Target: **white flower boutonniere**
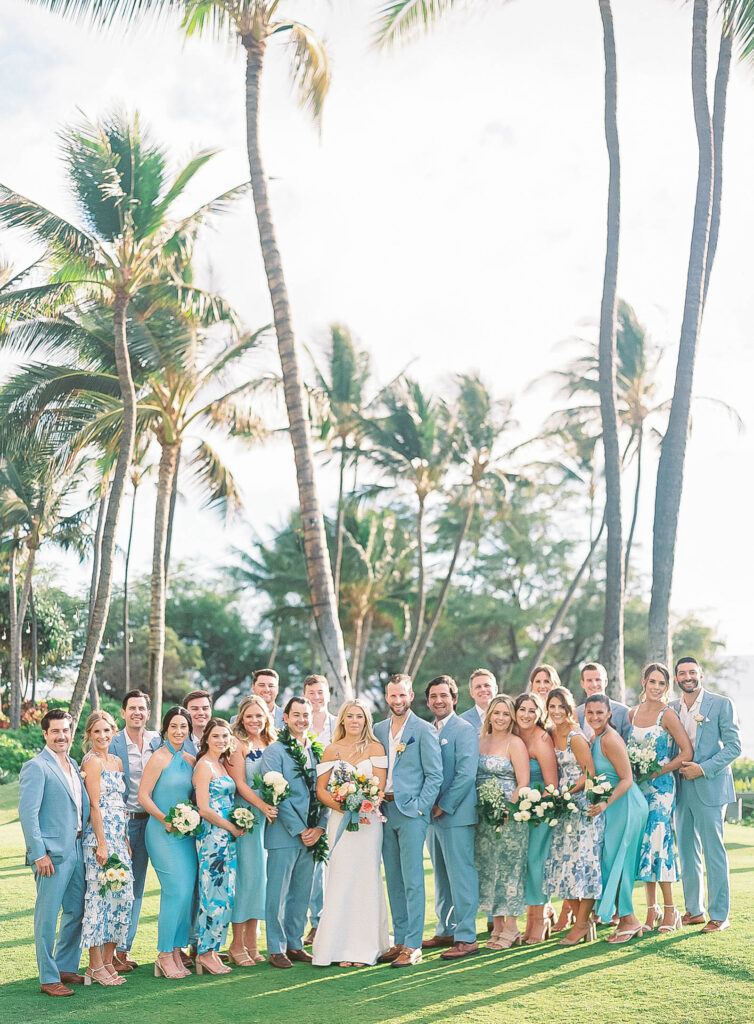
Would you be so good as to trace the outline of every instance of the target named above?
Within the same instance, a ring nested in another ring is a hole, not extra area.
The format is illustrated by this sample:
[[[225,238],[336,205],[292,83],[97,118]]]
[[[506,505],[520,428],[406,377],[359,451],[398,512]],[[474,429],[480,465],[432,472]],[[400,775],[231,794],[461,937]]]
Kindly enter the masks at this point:
[[[710,720],[704,716],[700,714],[696,714],[694,721],[699,725]]]
[[[448,739],[446,738],[442,738],[440,742],[441,742],[441,745],[445,745],[448,743]]]

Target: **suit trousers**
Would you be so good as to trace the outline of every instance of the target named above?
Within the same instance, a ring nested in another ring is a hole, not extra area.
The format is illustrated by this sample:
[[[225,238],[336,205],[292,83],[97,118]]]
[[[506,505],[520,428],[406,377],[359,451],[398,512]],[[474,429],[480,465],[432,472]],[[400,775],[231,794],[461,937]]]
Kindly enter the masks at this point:
[[[393,802],[386,802],[381,808],[387,819],[383,827],[383,860],[392,919],[395,945],[404,945],[412,949],[421,947],[424,926],[425,898],[423,850],[427,829],[427,820],[423,817],[412,818],[401,813]]]
[[[426,842],[433,867],[435,883],[435,910],[437,918],[436,934],[442,936],[452,936],[456,942],[476,942],[476,917],[478,906],[478,877],[474,862],[474,847],[475,825],[440,828],[431,824],[428,829]]]
[[[132,855],[132,867],[133,899],[131,920],[125,947],[119,947],[123,951],[130,951],[135,938],[142,904],[146,877],[149,861],[146,845],[146,827],[148,819],[143,820],[133,819],[128,819],[128,837]]]
[[[85,876],[82,844],[80,839],[75,842],[75,851],[66,860],[53,862],[54,874],[48,877],[40,875],[34,867],[37,895],[34,912],[34,933],[40,984],[51,984],[60,981],[60,972],[78,972],[81,956],[80,941],[84,908],[85,886]],[[60,925],[57,930],[59,913]]]
[[[297,847],[285,847],[268,850],[265,913],[268,955],[285,953],[287,949],[302,949],[308,907],[312,888],[312,880],[315,867],[312,852],[300,842]]]
[[[678,789],[675,817],[677,839],[686,911],[695,916],[705,914],[705,899],[702,860],[703,855],[707,878],[708,911],[710,919],[724,921],[729,916],[730,900],[728,859],[724,844],[723,827],[726,805],[707,805],[700,800],[694,783],[681,780]]]

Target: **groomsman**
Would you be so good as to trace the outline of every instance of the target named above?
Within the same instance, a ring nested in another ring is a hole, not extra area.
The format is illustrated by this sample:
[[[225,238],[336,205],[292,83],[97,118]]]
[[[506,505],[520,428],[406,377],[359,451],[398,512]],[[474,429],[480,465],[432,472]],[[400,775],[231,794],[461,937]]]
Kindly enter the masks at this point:
[[[122,701],[123,730],[115,734],[110,744],[109,753],[121,759],[126,786],[125,798],[128,822],[127,826],[132,858],[133,903],[131,920],[126,945],[116,951],[113,962],[117,970],[127,970],[135,968],[137,964],[129,955],[136,934],[143,898],[148,862],[148,857],[145,840],[148,815],[138,802],[138,792],[144,768],[152,753],[161,742],[158,732],[145,729],[151,705],[149,695],[140,690],[134,689],[127,692]]]
[[[410,711],[414,695],[411,678],[403,673],[390,676],[385,693],[385,699],[391,713],[390,717],[375,726],[375,734],[388,753],[388,765],[383,812],[387,819],[383,828],[383,860],[393,923],[395,945],[379,958],[379,962],[390,962],[392,967],[401,968],[422,962],[421,948],[425,909],[423,850],[429,819],[443,780],[442,762],[436,730]]]
[[[265,912],[269,964],[277,968],[290,968],[293,960],[310,963],[313,957],[303,949],[303,936],[312,884],[314,863],[310,848],[322,837],[327,821],[328,809],[321,806],[317,825],[309,828],[308,821],[311,792],[306,780],[300,777],[296,763],[280,740],[265,748],[260,764],[260,774],[275,770],[284,776],[290,788],[290,796],[280,803],[277,818],[266,827],[264,840],[267,851],[267,882]],[[311,705],[304,697],[292,697],[284,709],[284,721],[293,739],[304,752],[311,784],[315,786],[316,764],[307,735],[311,722]]]
[[[729,928],[730,885],[728,861],[724,843],[723,828],[726,806],[736,798],[730,764],[742,753],[736,710],[728,697],[704,690],[702,667],[694,657],[682,657],[675,665],[675,679],[683,697],[669,703],[677,712],[694,749],[694,760],[682,762],[679,774],[675,819],[686,911],[682,920],[684,925],[701,924],[705,922],[705,901],[702,853],[706,870],[709,919],[700,932],[709,934]]]
[[[482,724],[489,704],[498,691],[497,681],[493,673],[483,668],[474,671],[471,675],[469,681],[469,691],[474,703],[470,709],[463,713],[459,717],[473,726],[477,732],[478,736],[481,732]]]
[[[184,744],[184,751],[188,754],[194,756],[198,753],[205,727],[212,717],[213,705],[211,694],[205,690],[193,690],[183,698],[182,705],[189,713],[192,724],[191,734]]]
[[[276,702],[279,690],[279,675],[274,669],[263,668],[252,672],[252,691],[263,699],[273,720],[273,724],[276,730],[280,730],[284,724],[284,711]]]
[[[309,700],[312,707],[312,720],[310,733],[324,748],[330,744],[336,719],[328,710],[330,696],[329,685],[325,676],[318,674],[311,674],[305,678],[303,685],[303,696]],[[309,905],[310,928],[304,940],[305,946],[313,943],[322,913],[325,867],[325,863],[318,863],[314,869],[312,888]]]
[[[84,977],[78,974],[81,951],[80,946],[85,890],[85,876],[82,845],[82,830],[89,817],[90,804],[77,764],[68,755],[72,740],[72,717],[63,709],[52,709],[41,720],[45,749],[21,767],[19,791],[19,816],[26,844],[26,861],[33,869],[37,891],[34,914],[34,934],[41,989],[44,994],[55,997],[73,996],[73,990],[67,985],[84,983]],[[60,925],[55,942],[58,917],[62,910]]]
[[[474,862],[474,838],[477,819],[476,804],[476,780],[479,744],[477,733],[472,725],[461,720],[455,713],[458,696],[457,684],[450,676],[442,675],[430,681],[425,691],[428,706],[434,717],[434,725],[439,737],[443,776],[440,792],[432,809],[427,836],[427,845],[433,865],[435,884],[436,935],[422,943],[423,948],[452,947],[441,954],[443,959],[452,960],[466,957],[480,952],[476,937],[476,915],[478,907],[478,877]]]
[[[595,662],[585,664],[581,670],[581,684],[587,698],[598,693],[606,694],[608,680],[607,671],[601,664]],[[612,725],[626,742],[632,729],[628,714],[630,707],[609,697],[612,714]],[[585,719],[585,703],[581,703],[576,709],[579,725],[589,740],[593,739],[593,732]]]

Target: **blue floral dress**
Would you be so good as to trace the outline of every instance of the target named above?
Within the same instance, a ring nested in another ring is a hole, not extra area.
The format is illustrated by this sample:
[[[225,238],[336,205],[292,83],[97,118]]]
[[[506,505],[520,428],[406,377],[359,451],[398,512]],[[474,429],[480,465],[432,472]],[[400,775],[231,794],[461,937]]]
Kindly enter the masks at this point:
[[[480,819],[475,831],[475,864],[479,877],[479,911],[492,916],[516,916],[524,912],[526,906],[524,895],[529,829],[526,823],[508,820],[499,834],[492,825]],[[492,777],[501,783],[506,799],[510,800],[517,786],[515,771],[509,758],[496,755],[481,754],[479,758],[477,777],[477,787]]]
[[[558,820],[552,830],[552,841],[544,873],[544,889],[553,896],[565,899],[597,899],[601,894],[601,846],[604,829],[603,817],[589,818],[586,813],[590,803],[582,789],[573,795],[573,802],[578,806],[580,813]],[[584,772],[571,749],[572,736],[582,735],[577,729],[568,733],[566,750],[555,749],[558,766],[558,778],[559,788],[573,786]]]
[[[206,822],[204,832],[197,842],[199,905],[195,926],[197,949],[198,954],[219,950],[226,937],[232,909],[235,888],[237,857],[236,841],[229,831]],[[210,809],[226,819],[234,805],[235,783],[227,774],[212,779],[209,784]]]
[[[86,822],[83,833],[83,842],[86,888],[81,943],[82,949],[101,946],[105,943],[115,943],[122,948],[126,945],[131,918],[133,899],[132,864],[126,845],[127,815],[124,797],[126,786],[123,772],[103,768],[101,773],[99,804],[109,855],[116,854],[128,870],[128,878],[123,888],[117,892],[109,891],[103,896],[99,896],[101,867],[96,860],[97,839],[90,820]],[[87,761],[96,755],[90,754],[82,763],[82,769],[85,774]]]
[[[255,820],[254,828],[236,841],[237,861],[236,889],[231,918],[232,923],[241,923],[253,919],[265,919],[266,869],[267,853],[264,846],[266,819],[262,812],[236,794],[236,805],[248,808],[253,813]],[[245,772],[247,785],[253,789],[253,776],[259,769],[259,764],[263,751],[250,749],[245,760]]]
[[[642,840],[637,867],[637,879],[644,882],[677,882],[678,876],[675,839],[673,829],[673,817],[676,800],[676,790],[674,774],[667,773],[654,780],[645,780],[638,784],[647,801],[649,809],[647,822]],[[667,709],[663,707],[655,724],[648,727],[631,726],[630,738],[640,743],[650,736],[653,742],[658,763],[663,766],[673,759],[672,738],[662,725],[662,718]]]

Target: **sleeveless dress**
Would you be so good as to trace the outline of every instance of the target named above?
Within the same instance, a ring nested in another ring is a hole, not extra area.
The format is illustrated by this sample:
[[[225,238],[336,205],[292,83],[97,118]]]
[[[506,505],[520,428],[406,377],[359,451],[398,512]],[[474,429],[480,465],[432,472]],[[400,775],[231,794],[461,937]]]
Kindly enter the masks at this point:
[[[360,826],[357,832],[343,831],[336,843],[336,839],[343,816],[340,811],[331,810],[327,831],[331,853],[325,874],[323,908],[312,949],[313,963],[317,967],[345,961],[372,964],[376,963],[378,956],[390,947],[390,940],[387,907],[381,873],[381,863],[383,824],[378,810],[368,815],[371,824]],[[317,776],[325,774],[338,764],[344,764],[357,772],[371,776],[375,768],[388,768],[387,755],[364,759],[354,766],[342,761],[319,762]]]
[[[264,845],[264,837],[267,821],[263,813],[236,793],[235,802],[237,806],[248,808],[254,815],[255,822],[253,830],[236,841],[237,866],[235,895],[230,920],[234,923],[242,923],[250,919],[263,920],[265,916],[266,876],[267,854]],[[245,772],[247,785],[253,789],[253,778],[264,750],[250,750],[245,759]]]
[[[667,773],[654,780],[645,780],[638,784],[647,801],[649,810],[645,831],[642,839],[637,868],[637,879],[644,882],[678,882],[678,874],[675,839],[673,829],[673,817],[676,800],[676,788],[674,774]],[[662,718],[667,709],[663,707],[655,724],[648,727],[631,726],[630,738],[642,743],[648,736],[652,738],[658,762],[662,767],[673,759],[673,739],[662,726]]]
[[[530,834],[527,824],[509,819],[498,834],[495,828],[480,818],[476,827],[475,840],[475,863],[479,878],[479,911],[492,916],[516,916],[524,912],[526,904],[524,896],[526,858]],[[477,787],[493,777],[501,783],[506,798],[510,800],[517,786],[515,771],[509,758],[496,755],[480,754],[477,775]]]
[[[168,833],[162,823],[150,815],[146,828],[146,845],[150,860],[157,874],[161,888],[160,907],[158,919],[158,951],[164,953],[188,945],[191,923],[191,911],[197,872],[196,844],[194,838]],[[164,745],[173,755],[172,759],[162,771],[151,794],[152,800],[164,814],[177,804],[190,801],[193,786],[192,779],[193,768],[184,759],[182,750],[176,751],[167,740]]]
[[[526,867],[525,901],[527,906],[536,906],[546,904],[548,899],[543,887],[543,876],[552,838],[552,829],[544,825],[530,827],[530,831]],[[530,757],[530,784],[532,788],[536,783],[543,785],[544,781],[539,763],[536,759]]]
[[[230,920],[236,879],[236,840],[228,830],[205,821],[203,833],[197,840],[199,905],[195,925],[197,954],[219,950],[225,941]],[[225,774],[211,779],[209,783],[209,801],[210,809],[227,820],[233,807],[236,788],[234,780]]]
[[[619,916],[633,914],[632,893],[639,850],[646,822],[648,810],[646,801],[637,784],[633,783],[628,792],[608,806],[601,816],[605,818],[603,847],[601,856],[602,894],[600,901],[594,909],[598,917],[609,921],[614,911],[617,895]],[[618,785],[619,777],[609,759],[603,755],[601,747],[602,735],[592,742],[592,752],[596,774],[605,776],[613,786]]]
[[[99,895],[100,886],[99,875],[101,867],[96,860],[97,839],[90,820],[85,823],[83,834],[83,845],[86,887],[81,943],[81,949],[112,943],[125,946],[130,925],[133,899],[133,882],[131,858],[126,845],[127,827],[127,815],[124,797],[126,786],[123,772],[103,768],[100,777],[100,792],[98,805],[102,818],[109,856],[115,853],[128,870],[128,880],[119,892],[108,891],[103,897]],[[84,772],[88,757],[81,763]]]
[[[572,795],[573,801],[581,813],[559,820],[551,830],[552,836],[550,851],[545,867],[543,887],[552,896],[564,899],[598,899],[602,891],[600,858],[604,828],[603,815],[591,819],[586,813],[590,803],[582,790]],[[583,735],[578,729],[568,733],[566,750],[555,749],[558,766],[558,776],[559,788],[573,786],[584,772],[571,748],[572,736]]]

